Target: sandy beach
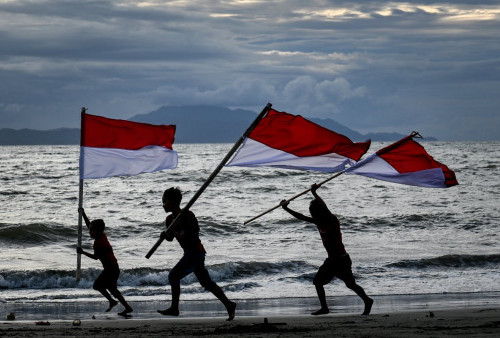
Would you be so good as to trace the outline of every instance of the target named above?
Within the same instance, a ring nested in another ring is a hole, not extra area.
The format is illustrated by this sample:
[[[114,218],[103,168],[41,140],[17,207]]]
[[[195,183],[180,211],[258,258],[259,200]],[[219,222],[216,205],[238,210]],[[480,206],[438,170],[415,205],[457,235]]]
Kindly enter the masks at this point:
[[[265,317],[257,316],[237,317],[233,322],[226,322],[224,317],[141,319],[84,320],[79,325],[74,325],[72,320],[64,320],[42,321],[37,323],[30,321],[0,321],[0,337],[64,337],[69,336],[114,337],[148,337],[171,336],[183,337],[192,336],[206,336],[275,337],[279,336],[294,337],[439,337],[457,336],[478,337],[500,337],[500,308],[471,308],[451,310],[427,311],[375,314],[367,316],[330,314],[323,316],[304,315],[300,316],[271,316]]]
[[[112,337],[148,337],[171,336],[182,337],[195,336],[258,337],[408,337],[444,337],[455,336],[478,337],[500,337],[500,292],[486,293],[433,294],[407,295],[379,295],[375,297],[375,304],[369,316],[361,316],[362,303],[356,296],[328,297],[331,313],[323,316],[313,316],[308,313],[317,308],[318,302],[316,298],[288,298],[239,300],[235,321],[226,322],[227,316],[222,305],[216,300],[182,301],[180,317],[164,317],[155,311],[168,305],[168,301],[131,302],[134,309],[133,316],[127,319],[119,317],[116,313],[121,309],[107,313],[103,312],[106,302],[44,302],[0,303],[0,337],[65,337],[69,336]],[[15,320],[7,320],[6,316],[11,312],[15,312]]]

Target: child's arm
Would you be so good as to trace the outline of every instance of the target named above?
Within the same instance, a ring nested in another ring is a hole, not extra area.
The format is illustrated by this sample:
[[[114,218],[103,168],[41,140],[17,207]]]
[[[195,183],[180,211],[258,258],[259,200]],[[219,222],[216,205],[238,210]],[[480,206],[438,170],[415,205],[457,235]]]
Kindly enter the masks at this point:
[[[90,226],[90,221],[85,213],[83,206],[82,208],[78,208],[78,210],[82,215],[84,219],[85,223],[88,229]]]
[[[162,231],[160,235],[161,238],[165,239],[170,242],[173,241],[173,240],[175,236],[175,232],[170,232],[168,236],[167,233],[167,232],[169,228],[172,224],[175,219],[175,217],[171,216],[173,217],[168,216],[165,222],[169,222],[170,220],[170,223],[166,224],[166,228],[167,230]]]
[[[94,254],[92,254],[83,250],[81,247],[77,247],[77,253],[82,254],[83,254],[88,257],[92,259],[96,260],[98,259],[96,255]]]
[[[324,204],[324,202],[321,197],[316,193],[318,192],[316,192],[319,187],[317,184],[312,184],[311,187],[311,192],[315,198],[316,199],[319,201],[323,202]]]
[[[312,217],[309,217],[304,215],[289,208],[288,207],[288,203],[290,203],[286,200],[282,200],[280,203],[280,204],[284,210],[291,214],[293,216],[300,220],[312,223],[314,223]]]

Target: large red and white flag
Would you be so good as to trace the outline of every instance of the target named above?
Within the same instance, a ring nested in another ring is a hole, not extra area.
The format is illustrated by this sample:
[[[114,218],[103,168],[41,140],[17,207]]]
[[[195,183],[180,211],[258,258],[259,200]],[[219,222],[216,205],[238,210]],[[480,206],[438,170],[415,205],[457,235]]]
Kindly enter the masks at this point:
[[[412,139],[419,134],[415,132],[401,140],[380,150],[349,168],[344,171],[348,174],[355,174],[391,182],[423,187],[440,188],[447,188],[458,184],[455,173],[443,164],[437,161],[427,153],[423,146]]]
[[[360,159],[362,155],[366,153],[370,145],[370,141],[359,143],[354,143],[348,138],[314,123],[302,117],[271,109],[244,141],[242,146],[226,166],[240,166],[253,167],[266,166],[292,169],[313,170],[325,172],[343,171],[347,163],[351,164]]]
[[[176,127],[175,125],[156,125],[113,119],[82,113],[80,160],[80,179],[99,178],[124,175],[128,176],[146,172],[154,172],[159,170],[177,168],[177,152],[172,149]]]

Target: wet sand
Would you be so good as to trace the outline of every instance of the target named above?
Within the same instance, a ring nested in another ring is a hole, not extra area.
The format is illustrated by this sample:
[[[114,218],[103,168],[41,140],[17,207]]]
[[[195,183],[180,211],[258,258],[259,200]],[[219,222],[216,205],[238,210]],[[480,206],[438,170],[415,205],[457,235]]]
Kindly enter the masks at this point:
[[[185,337],[189,336],[268,337],[284,336],[289,337],[441,337],[457,336],[478,337],[500,337],[500,308],[468,308],[464,309],[374,314],[369,316],[332,314],[321,316],[274,316],[262,317],[258,316],[238,317],[232,322],[228,322],[222,317],[142,319],[83,320],[77,327],[70,320],[57,320],[41,322],[48,325],[38,325],[30,321],[0,321],[0,337],[57,337],[78,336],[106,337],[113,336],[122,338],[129,337],[151,337],[168,336]]]
[[[239,300],[235,321],[226,322],[227,315],[222,305],[217,300],[191,301],[181,301],[181,317],[164,317],[155,311],[168,305],[168,301],[131,302],[135,312],[131,318],[125,319],[118,316],[116,312],[121,311],[120,304],[110,312],[105,314],[106,303],[101,301],[79,302],[50,302],[22,303],[0,302],[0,337],[56,337],[79,336],[104,337],[114,336],[119,338],[173,336],[182,337],[195,336],[258,337],[417,337],[446,337],[455,336],[478,337],[500,337],[500,292],[484,293],[407,295],[374,296],[375,303],[369,316],[362,316],[362,303],[357,296],[328,297],[331,313],[323,316],[313,316],[308,313],[318,308],[317,298],[288,298]],[[15,320],[7,320],[6,316],[11,312],[15,313]],[[79,321],[80,325],[74,325],[75,320]]]

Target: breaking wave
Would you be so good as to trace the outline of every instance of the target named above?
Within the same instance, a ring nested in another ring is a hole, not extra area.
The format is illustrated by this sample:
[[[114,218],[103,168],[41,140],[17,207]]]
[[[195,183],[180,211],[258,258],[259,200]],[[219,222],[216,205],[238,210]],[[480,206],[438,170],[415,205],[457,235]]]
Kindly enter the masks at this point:
[[[29,224],[4,224],[0,223],[0,241],[9,245],[29,244],[34,245],[38,245],[46,243],[52,243],[57,240],[61,241],[76,238],[77,233],[77,229],[54,224],[33,223]]]
[[[310,277],[307,271],[316,268],[302,261],[288,261],[275,263],[257,262],[236,262],[206,266],[214,282],[236,281],[240,284],[250,286],[258,285],[252,280],[266,280],[273,277],[282,278],[282,277],[302,280]],[[16,271],[4,270],[0,272],[0,289],[47,289],[70,288],[91,288],[94,281],[103,269],[88,268],[82,270],[82,277],[80,281],[76,282],[74,270],[50,270]],[[164,286],[168,284],[168,275],[170,270],[166,269],[144,268],[122,269],[119,280],[119,285],[131,287],[158,286]],[[191,273],[183,280],[183,284],[189,285],[197,282],[196,277]]]
[[[500,255],[492,254],[494,255],[446,255],[430,258],[411,260],[404,260],[386,265],[386,267],[391,268],[416,269],[437,268],[475,268],[496,267],[500,267]]]

